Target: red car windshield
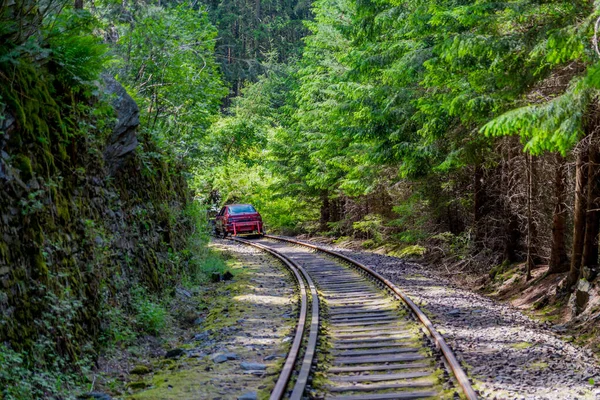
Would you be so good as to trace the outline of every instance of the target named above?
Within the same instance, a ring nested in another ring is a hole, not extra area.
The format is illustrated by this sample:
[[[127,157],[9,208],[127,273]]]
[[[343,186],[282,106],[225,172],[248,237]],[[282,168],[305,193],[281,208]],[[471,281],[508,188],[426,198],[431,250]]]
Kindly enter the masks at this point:
[[[235,205],[227,207],[229,208],[229,210],[230,214],[235,215],[235,214],[252,213],[256,213],[256,211],[253,206],[249,205]]]

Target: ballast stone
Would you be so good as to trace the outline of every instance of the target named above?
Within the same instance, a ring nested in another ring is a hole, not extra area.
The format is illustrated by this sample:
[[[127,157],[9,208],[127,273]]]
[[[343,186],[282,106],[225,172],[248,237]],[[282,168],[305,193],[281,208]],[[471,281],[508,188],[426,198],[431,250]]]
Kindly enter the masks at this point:
[[[266,370],[267,366],[265,364],[248,362],[242,362],[241,364],[241,368],[245,370],[262,371]]]
[[[257,392],[248,392],[238,397],[238,400],[258,400]]]

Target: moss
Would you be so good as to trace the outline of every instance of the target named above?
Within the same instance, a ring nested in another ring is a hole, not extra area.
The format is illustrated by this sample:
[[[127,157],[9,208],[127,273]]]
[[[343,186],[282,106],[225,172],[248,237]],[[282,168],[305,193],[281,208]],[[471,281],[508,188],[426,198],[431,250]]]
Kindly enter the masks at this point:
[[[63,196],[57,194],[54,197],[57,214],[60,219],[64,223],[68,222],[70,219],[70,213],[69,208],[70,206],[67,199]]]
[[[34,268],[34,277],[37,277],[37,279],[41,279],[47,276],[49,272],[48,267],[46,263],[45,258],[41,253],[37,253],[33,255],[32,260],[32,264]]]
[[[152,386],[148,383],[143,381],[136,381],[128,383],[127,387],[134,390],[139,390],[144,389],[150,386]]]
[[[0,269],[9,266],[9,272],[0,283],[0,296],[14,312],[9,319],[0,315],[0,343],[9,342],[16,348],[26,350],[26,354],[37,364],[52,365],[46,358],[56,354],[64,358],[63,365],[80,360],[83,354],[95,354],[102,327],[104,306],[127,308],[132,285],[142,282],[154,295],[179,282],[187,260],[179,262],[165,261],[163,257],[171,248],[174,255],[184,247],[192,225],[177,219],[179,206],[185,207],[190,195],[177,167],[153,160],[153,166],[165,180],[142,177],[139,158],[131,158],[116,178],[106,179],[102,156],[104,142],[82,137],[78,127],[104,125],[91,123],[79,124],[94,116],[87,116],[72,105],[90,104],[87,98],[80,98],[77,89],[58,85],[46,66],[40,67],[25,62],[17,67],[0,63],[0,99],[15,116],[17,128],[11,132],[7,145],[7,153],[14,155],[13,164],[25,182],[35,178],[41,185],[40,195],[33,200],[19,187],[0,196],[2,210],[22,209],[21,201],[36,200],[35,212],[26,215],[5,213],[10,220],[0,227],[0,237],[19,238],[0,242]],[[148,232],[141,232],[141,222],[130,214],[134,206],[147,211]],[[53,344],[45,339],[60,329],[60,339]],[[93,232],[85,225],[87,220],[95,222]],[[88,181],[98,179],[101,183],[90,188]],[[164,223],[167,232],[158,231],[158,223]],[[107,217],[111,212],[118,212],[124,217]],[[103,233],[115,231],[115,240]],[[42,342],[47,343],[44,351],[37,350]],[[104,240],[100,246],[95,240],[98,235]],[[149,144],[148,151],[161,152]],[[91,132],[98,138],[101,132]],[[175,211],[168,205],[175,205]]]
[[[510,347],[514,349],[521,350],[523,350],[529,348],[533,346],[533,344],[529,342],[515,342],[517,343],[510,344]]]
[[[30,180],[33,176],[33,170],[32,166],[31,159],[24,155],[20,154],[15,157],[14,162],[15,166],[20,172],[21,179],[26,182]]]
[[[534,362],[529,364],[526,368],[530,370],[540,370],[538,371],[544,370],[548,368],[549,364],[546,362],[538,361],[540,362]]]
[[[7,264],[8,264],[9,258],[9,249],[8,245],[4,242],[0,242],[0,260]]]
[[[149,374],[151,371],[152,370],[148,367],[144,365],[136,365],[132,370],[131,369],[129,373],[135,375],[142,375]]]

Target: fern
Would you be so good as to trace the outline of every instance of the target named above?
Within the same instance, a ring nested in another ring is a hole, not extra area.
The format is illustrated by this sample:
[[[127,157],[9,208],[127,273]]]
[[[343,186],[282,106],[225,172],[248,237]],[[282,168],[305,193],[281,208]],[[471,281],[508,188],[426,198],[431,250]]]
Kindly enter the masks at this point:
[[[600,85],[600,63],[589,68],[586,76],[573,79],[568,89],[561,95],[545,103],[518,108],[505,113],[489,122],[480,129],[482,133],[489,136],[495,136],[520,135],[525,145],[525,149],[537,155],[545,151],[558,152],[564,155],[575,146],[583,135],[583,118]]]

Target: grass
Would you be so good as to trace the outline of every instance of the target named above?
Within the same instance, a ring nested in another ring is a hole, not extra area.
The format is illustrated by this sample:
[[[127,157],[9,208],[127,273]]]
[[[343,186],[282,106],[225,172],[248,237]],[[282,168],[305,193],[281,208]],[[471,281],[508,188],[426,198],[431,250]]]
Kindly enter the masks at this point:
[[[533,344],[529,342],[518,342],[514,343],[509,345],[512,349],[523,350],[529,348],[533,346]]]
[[[550,365],[546,362],[539,361],[539,362],[530,363],[527,367],[526,365],[526,369],[533,370],[543,370],[545,369]]]

